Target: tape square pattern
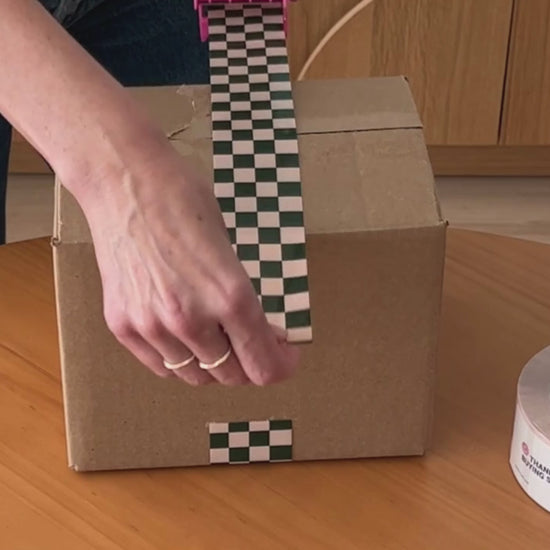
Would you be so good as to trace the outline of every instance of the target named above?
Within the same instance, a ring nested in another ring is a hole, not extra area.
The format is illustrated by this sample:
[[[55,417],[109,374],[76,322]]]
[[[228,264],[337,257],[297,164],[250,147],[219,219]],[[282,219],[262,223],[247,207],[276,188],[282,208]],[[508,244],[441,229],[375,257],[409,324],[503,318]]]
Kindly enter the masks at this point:
[[[261,462],[287,462],[292,460],[292,420],[266,420],[264,421],[236,422],[218,422],[209,424],[210,457],[210,464],[245,464]]]
[[[255,288],[269,322],[287,330],[291,342],[310,342],[312,337],[306,245],[298,143],[283,19],[283,9],[280,3],[264,4],[214,4],[208,7],[212,108],[212,125],[214,172],[214,188],[232,244]]]

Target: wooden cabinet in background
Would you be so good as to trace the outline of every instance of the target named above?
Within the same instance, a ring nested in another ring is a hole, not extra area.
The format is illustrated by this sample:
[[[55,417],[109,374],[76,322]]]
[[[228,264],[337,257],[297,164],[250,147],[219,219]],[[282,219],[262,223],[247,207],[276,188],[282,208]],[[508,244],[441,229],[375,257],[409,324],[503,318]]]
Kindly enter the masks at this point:
[[[386,0],[374,3],[371,75],[405,74],[408,78],[425,127],[426,138],[428,145],[485,145],[497,143],[498,137],[501,101],[506,65],[506,53],[513,0]]]
[[[291,72],[292,76],[296,78],[310,55],[322,39],[336,23],[361,1],[359,0],[299,0],[290,4],[288,47]]]
[[[434,171],[440,175],[550,175],[550,43],[550,0],[372,0],[360,0],[352,17],[344,17],[328,34],[300,72],[304,78],[349,77],[404,74],[409,79],[424,125]],[[315,12],[316,0],[301,0],[303,6]]]
[[[289,58],[293,78],[335,78],[394,75],[405,75],[409,80],[425,129],[434,171],[442,175],[550,175],[550,0],[299,0],[290,4]],[[11,171],[45,171],[47,167],[24,140],[15,138],[11,163]]]
[[[550,0],[515,0],[515,5],[510,47],[506,92],[504,100],[503,128],[501,139],[502,145],[550,145]]]
[[[330,78],[334,77],[404,75],[408,78],[425,127],[427,143],[433,145],[496,145],[498,141],[501,107],[506,68],[507,51],[513,4],[512,0],[376,0],[367,5],[330,40],[305,75],[309,78]],[[299,0],[303,11],[318,12],[319,0]]]

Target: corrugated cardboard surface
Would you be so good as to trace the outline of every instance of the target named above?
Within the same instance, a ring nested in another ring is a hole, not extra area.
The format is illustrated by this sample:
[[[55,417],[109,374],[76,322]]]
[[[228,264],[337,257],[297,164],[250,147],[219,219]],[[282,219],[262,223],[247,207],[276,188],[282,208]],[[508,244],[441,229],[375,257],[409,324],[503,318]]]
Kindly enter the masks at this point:
[[[430,434],[435,357],[446,230],[440,216],[419,121],[406,82],[401,78],[297,83],[295,93],[304,192],[314,343],[303,347],[302,367],[296,377],[281,385],[265,388],[188,387],[177,381],[156,379],[116,342],[103,322],[100,280],[87,225],[74,199],[60,186],[58,195],[55,263],[70,466],[80,470],[178,466],[208,464],[209,455],[207,422],[288,418],[293,420],[295,460],[306,460],[423,454]],[[211,154],[208,89],[198,88],[136,90],[179,151],[211,175]]]

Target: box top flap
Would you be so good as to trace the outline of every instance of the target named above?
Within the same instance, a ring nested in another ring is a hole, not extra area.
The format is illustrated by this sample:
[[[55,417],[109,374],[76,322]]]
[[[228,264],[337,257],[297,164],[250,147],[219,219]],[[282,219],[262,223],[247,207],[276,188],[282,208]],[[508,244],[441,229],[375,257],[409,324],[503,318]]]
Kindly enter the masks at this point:
[[[314,80],[301,82],[295,85],[293,93],[297,117],[298,134],[345,132],[407,128],[421,128],[422,125],[407,83],[403,77],[378,77],[380,78],[334,80]]]
[[[404,128],[421,128],[422,125],[406,80],[402,77],[378,77],[380,78],[319,80],[296,82],[293,86],[293,95],[295,106],[298,134],[347,132]],[[183,86],[181,87],[133,88],[133,93],[147,108],[157,122],[169,137],[177,139],[178,133],[189,128],[190,124],[203,115],[209,117],[210,103],[209,86]]]
[[[400,76],[379,78],[307,81],[294,84],[293,91],[300,147],[306,228],[309,233],[348,232],[437,225],[441,220],[432,173],[422,135],[421,124],[406,80]],[[183,86],[177,87],[133,88],[132,92],[144,105],[178,151],[202,170],[208,180],[212,180],[212,159],[209,86]],[[92,242],[88,226],[76,200],[57,182],[55,239],[60,242]]]

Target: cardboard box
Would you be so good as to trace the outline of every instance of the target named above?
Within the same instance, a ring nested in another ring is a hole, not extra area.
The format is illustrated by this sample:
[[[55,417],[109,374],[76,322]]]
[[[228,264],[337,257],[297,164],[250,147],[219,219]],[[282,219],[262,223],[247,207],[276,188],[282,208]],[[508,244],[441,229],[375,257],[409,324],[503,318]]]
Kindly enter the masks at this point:
[[[362,80],[298,82],[294,88],[303,181],[314,342],[303,347],[301,370],[290,382],[266,388],[188,387],[180,381],[156,379],[117,343],[104,324],[100,280],[87,223],[75,201],[58,182],[54,251],[69,465],[77,471],[203,465],[210,464],[209,423],[280,419],[292,421],[293,461],[424,454],[430,439],[436,351],[444,259],[446,225],[441,218],[421,126],[407,83],[403,78],[378,78]],[[137,93],[160,123],[178,151],[212,177],[208,87],[137,89]]]

